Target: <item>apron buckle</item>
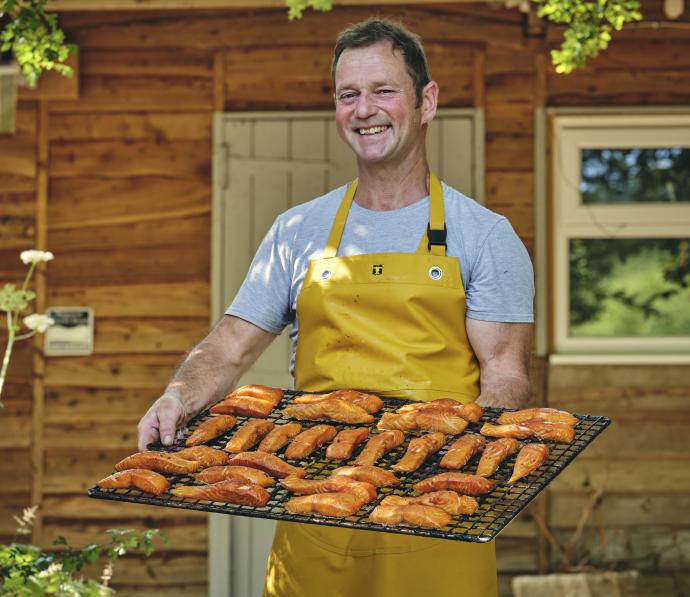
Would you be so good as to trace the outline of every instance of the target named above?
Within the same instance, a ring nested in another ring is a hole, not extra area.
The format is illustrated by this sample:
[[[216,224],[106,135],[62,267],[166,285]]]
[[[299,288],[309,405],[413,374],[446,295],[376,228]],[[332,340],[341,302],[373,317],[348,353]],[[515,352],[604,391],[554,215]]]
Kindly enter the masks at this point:
[[[431,250],[432,245],[438,246],[442,246],[447,250],[447,228],[445,224],[443,230],[433,229],[433,231],[430,227],[429,223],[427,229],[428,246],[428,250]]]

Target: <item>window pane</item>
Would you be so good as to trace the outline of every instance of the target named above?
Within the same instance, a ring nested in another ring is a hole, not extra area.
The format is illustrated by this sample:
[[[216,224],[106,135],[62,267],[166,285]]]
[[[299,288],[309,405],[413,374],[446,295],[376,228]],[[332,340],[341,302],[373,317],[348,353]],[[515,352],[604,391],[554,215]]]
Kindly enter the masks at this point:
[[[569,336],[574,337],[605,337],[690,336],[690,239],[571,239],[569,247],[570,273],[570,315]]]
[[[665,148],[587,149],[581,150],[581,181],[580,185],[581,199],[583,204],[659,203],[690,202],[690,148],[669,147]]]

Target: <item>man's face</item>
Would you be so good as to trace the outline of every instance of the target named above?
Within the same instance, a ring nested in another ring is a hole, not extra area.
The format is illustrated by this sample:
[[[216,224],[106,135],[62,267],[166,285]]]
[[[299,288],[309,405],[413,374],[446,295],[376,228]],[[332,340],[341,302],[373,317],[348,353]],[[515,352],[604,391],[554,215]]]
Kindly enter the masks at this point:
[[[336,121],[339,135],[355,152],[360,162],[379,163],[394,163],[402,161],[417,149],[423,148],[424,138],[423,124],[427,124],[433,117],[433,112],[430,117],[426,99],[416,108],[416,97],[412,79],[406,69],[403,55],[386,41],[368,47],[347,49],[340,55],[335,72],[335,86]]]

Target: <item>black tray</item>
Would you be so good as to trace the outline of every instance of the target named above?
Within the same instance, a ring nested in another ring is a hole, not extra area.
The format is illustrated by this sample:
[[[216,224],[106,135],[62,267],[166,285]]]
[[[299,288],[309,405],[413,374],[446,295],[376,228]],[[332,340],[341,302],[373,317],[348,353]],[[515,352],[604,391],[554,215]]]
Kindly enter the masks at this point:
[[[256,507],[209,501],[184,499],[166,492],[158,496],[152,496],[135,489],[101,489],[95,486],[88,490],[89,497],[244,516],[422,536],[473,542],[486,542],[491,540],[589,444],[609,425],[610,419],[600,416],[576,415],[580,421],[576,427],[575,439],[570,444],[546,442],[551,448],[548,458],[535,472],[512,484],[506,483],[512,471],[516,455],[509,457],[490,478],[496,484],[489,494],[477,497],[479,508],[474,514],[455,517],[444,530],[438,530],[400,526],[390,527],[368,521],[369,514],[386,495],[413,496],[412,484],[432,475],[447,471],[437,466],[448,446],[459,436],[449,436],[444,447],[416,471],[408,474],[396,473],[401,482],[398,486],[378,488],[377,499],[362,507],[354,516],[338,519],[314,515],[298,515],[287,512],[282,505],[294,495],[281,488],[279,483],[267,489],[271,496],[266,506]],[[289,460],[290,464],[307,468],[307,480],[327,477],[333,469],[351,464],[364,444],[355,450],[351,460],[334,462],[324,458],[327,445],[323,446],[304,461]],[[423,433],[407,431],[405,443],[374,463],[383,468],[388,468],[403,456],[411,439]],[[267,419],[277,424],[283,424],[292,420],[283,416],[281,410],[300,392],[286,391],[284,399]],[[493,422],[504,409],[486,408],[481,422],[469,424],[465,432],[478,432],[484,422]],[[229,437],[249,418],[238,416],[238,423],[230,430],[206,445],[222,450]],[[394,412],[408,401],[384,397],[385,406],[376,419],[384,412]],[[166,475],[172,486],[194,484],[194,478],[188,475],[170,475]],[[211,414],[206,410],[189,422],[187,428],[190,432]],[[480,456],[476,455],[459,471],[473,474]],[[339,430],[357,426],[327,421]],[[182,449],[184,440],[180,439],[170,450]],[[302,422],[304,429],[320,422]],[[164,449],[159,443],[149,449]],[[373,423],[372,434],[379,432]]]

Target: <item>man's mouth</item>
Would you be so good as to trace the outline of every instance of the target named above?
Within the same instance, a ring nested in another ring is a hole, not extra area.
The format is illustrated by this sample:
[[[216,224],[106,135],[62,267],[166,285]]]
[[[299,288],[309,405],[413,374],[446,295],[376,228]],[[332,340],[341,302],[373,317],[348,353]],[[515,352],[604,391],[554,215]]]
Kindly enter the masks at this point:
[[[391,126],[387,125],[376,125],[378,126],[373,126],[365,128],[361,128],[357,129],[358,134],[367,136],[380,134],[385,131]]]

